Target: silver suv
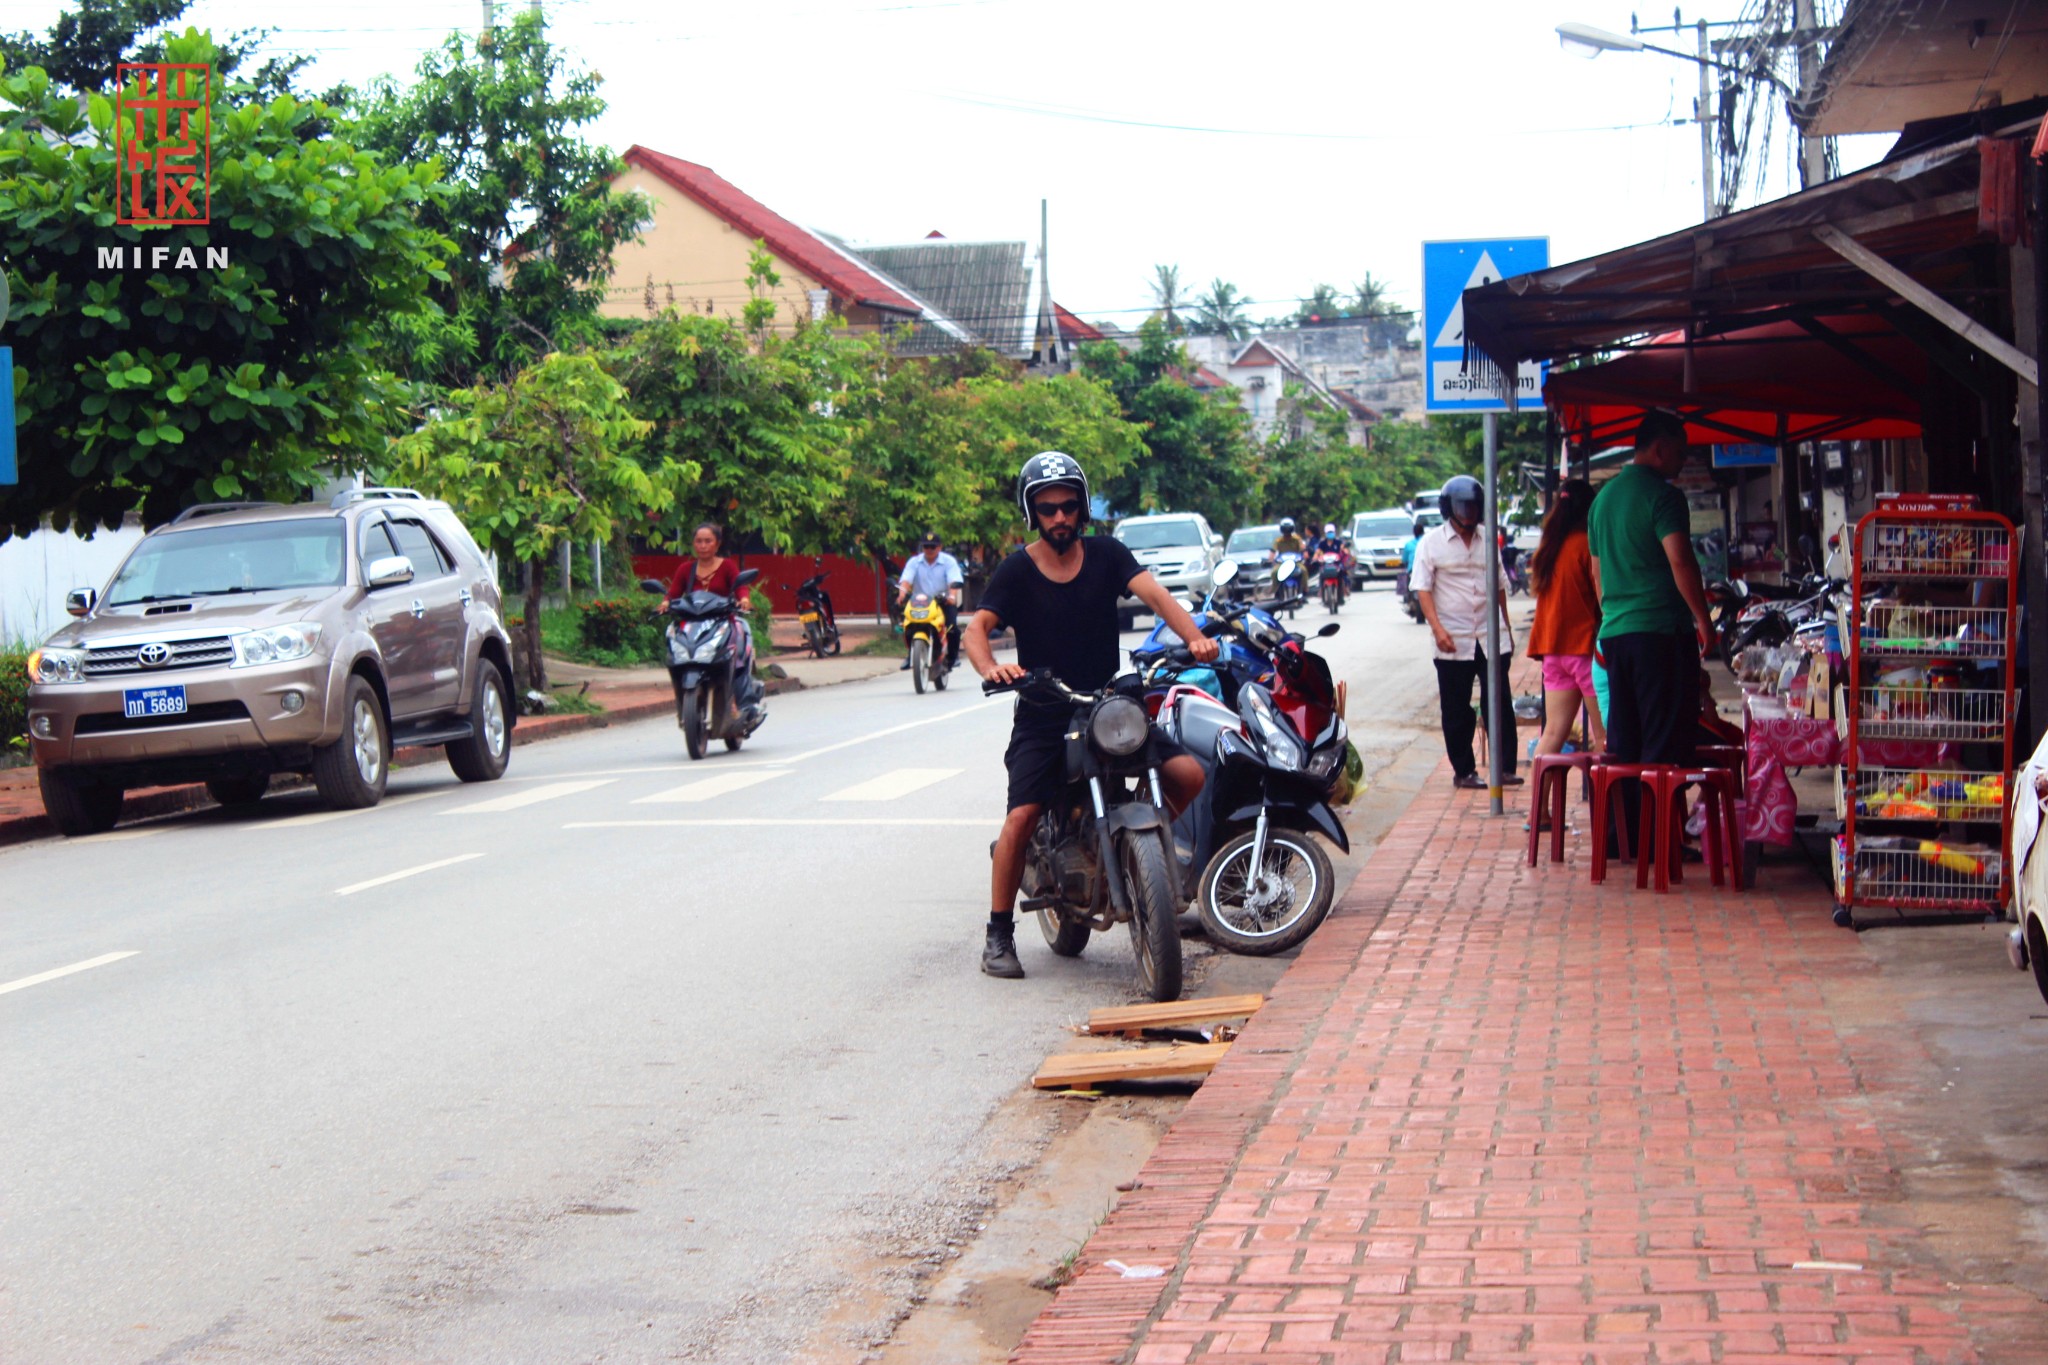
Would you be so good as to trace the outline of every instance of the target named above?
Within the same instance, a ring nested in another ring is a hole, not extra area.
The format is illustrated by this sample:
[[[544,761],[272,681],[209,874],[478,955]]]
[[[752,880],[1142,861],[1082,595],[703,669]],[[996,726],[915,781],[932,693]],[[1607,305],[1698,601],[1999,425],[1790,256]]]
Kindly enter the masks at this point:
[[[29,732],[46,812],[66,836],[100,832],[117,822],[125,789],[200,780],[223,805],[255,802],[278,772],[308,773],[329,803],[341,809],[374,806],[384,794],[391,754],[398,745],[442,745],[462,781],[493,781],[505,772],[516,712],[510,702],[511,652],[494,575],[480,549],[447,505],[402,488],[347,491],[329,504],[213,504],[190,508],[136,545],[101,594],[85,587],[71,592],[67,608],[76,618],[30,655]]]
[[[1151,571],[1173,596],[1205,595],[1210,589],[1212,572],[1223,557],[1223,542],[1200,513],[1174,513],[1126,517],[1117,524],[1113,535],[1130,549],[1141,567]],[[1139,613],[1150,611],[1132,595],[1119,600],[1119,629],[1131,630]]]

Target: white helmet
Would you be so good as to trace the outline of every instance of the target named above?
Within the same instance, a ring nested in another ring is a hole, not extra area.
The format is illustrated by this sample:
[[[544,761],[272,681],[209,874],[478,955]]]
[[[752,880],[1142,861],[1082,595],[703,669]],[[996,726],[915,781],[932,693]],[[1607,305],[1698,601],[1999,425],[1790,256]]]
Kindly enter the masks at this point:
[[[1334,523],[1325,523],[1322,529],[1322,533],[1327,536],[1332,536],[1336,534],[1336,528]]]

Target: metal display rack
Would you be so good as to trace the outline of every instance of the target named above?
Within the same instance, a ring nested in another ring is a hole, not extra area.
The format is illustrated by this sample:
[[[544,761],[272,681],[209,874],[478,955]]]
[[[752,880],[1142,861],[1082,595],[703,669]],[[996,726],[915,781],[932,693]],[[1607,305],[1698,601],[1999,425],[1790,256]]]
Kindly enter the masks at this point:
[[[2004,790],[2014,765],[2009,717],[2015,714],[2015,655],[2019,554],[2012,523],[1959,495],[1889,494],[1854,527],[1852,598],[1839,623],[1848,665],[1847,693],[1836,713],[1845,741],[1835,787],[1843,828],[1834,845],[1835,923],[1853,927],[1858,907],[1997,914],[2010,899],[2010,806]],[[1944,745],[1940,762],[1925,768],[1863,762],[1859,741],[1921,741]]]

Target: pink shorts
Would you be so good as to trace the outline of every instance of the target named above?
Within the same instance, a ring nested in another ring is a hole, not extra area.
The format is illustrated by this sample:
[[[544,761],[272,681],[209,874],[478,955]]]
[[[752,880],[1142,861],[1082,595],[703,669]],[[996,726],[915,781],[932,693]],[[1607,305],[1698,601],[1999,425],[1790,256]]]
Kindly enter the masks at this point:
[[[1562,692],[1575,691],[1590,701],[1595,695],[1592,673],[1592,656],[1551,654],[1542,659],[1542,684],[1546,692]]]

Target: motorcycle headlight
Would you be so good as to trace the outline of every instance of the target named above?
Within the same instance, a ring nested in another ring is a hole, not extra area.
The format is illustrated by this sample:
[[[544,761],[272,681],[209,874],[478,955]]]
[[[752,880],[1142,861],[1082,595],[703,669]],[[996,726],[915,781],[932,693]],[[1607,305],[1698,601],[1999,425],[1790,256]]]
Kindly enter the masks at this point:
[[[1311,756],[1306,768],[1308,775],[1319,781],[1328,781],[1334,777],[1343,764],[1346,750],[1343,743],[1339,741],[1318,751]]]
[[[1268,694],[1261,687],[1249,687],[1244,690],[1244,705],[1273,767],[1285,771],[1297,771],[1302,769],[1307,756],[1305,746],[1286,721],[1274,711]]]
[[[1131,698],[1118,696],[1106,699],[1096,707],[1089,721],[1090,740],[1099,748],[1110,755],[1121,757],[1135,753],[1143,746],[1149,731],[1149,721],[1143,705]]]
[[[31,682],[46,685],[80,682],[84,680],[85,651],[77,649],[45,647],[31,652],[27,660],[27,671]]]
[[[233,637],[234,657],[232,666],[237,667],[286,662],[306,657],[312,653],[320,636],[321,626],[313,623],[298,624],[247,631]]]
[[[692,652],[692,661],[700,663],[714,662],[725,644],[730,632],[730,624],[721,624],[697,641]]]

